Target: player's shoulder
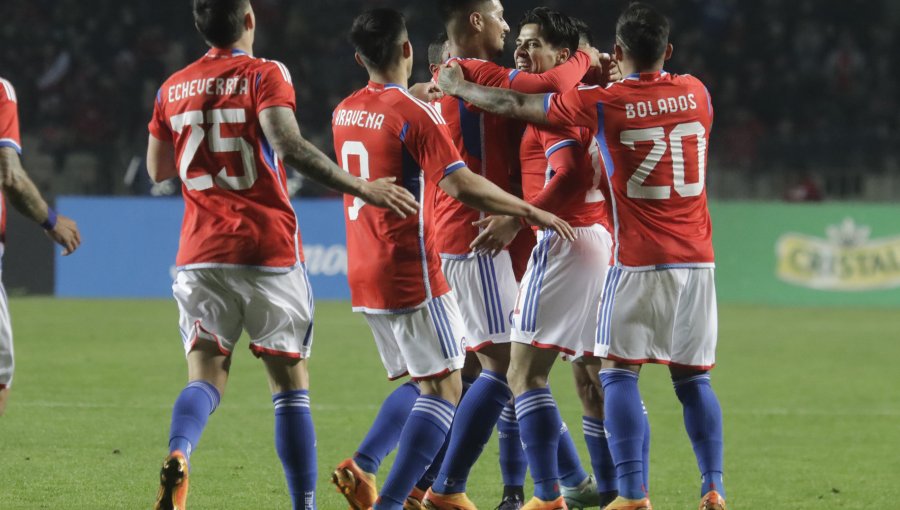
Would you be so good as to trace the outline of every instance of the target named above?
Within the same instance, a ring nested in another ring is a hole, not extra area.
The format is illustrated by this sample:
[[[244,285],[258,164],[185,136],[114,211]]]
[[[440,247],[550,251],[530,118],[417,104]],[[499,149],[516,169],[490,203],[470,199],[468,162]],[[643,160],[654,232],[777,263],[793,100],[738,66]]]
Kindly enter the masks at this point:
[[[439,111],[434,106],[415,97],[405,88],[398,86],[388,86],[383,94],[380,95],[379,99],[393,108],[398,115],[408,122],[423,123],[431,123],[443,126],[446,122]]]
[[[251,62],[251,66],[258,71],[270,73],[277,78],[279,77],[289,84],[293,85],[292,77],[289,70],[285,64],[277,60],[262,58],[254,58]]]
[[[0,100],[10,101],[15,103],[17,100],[15,89],[11,82],[0,76]]]

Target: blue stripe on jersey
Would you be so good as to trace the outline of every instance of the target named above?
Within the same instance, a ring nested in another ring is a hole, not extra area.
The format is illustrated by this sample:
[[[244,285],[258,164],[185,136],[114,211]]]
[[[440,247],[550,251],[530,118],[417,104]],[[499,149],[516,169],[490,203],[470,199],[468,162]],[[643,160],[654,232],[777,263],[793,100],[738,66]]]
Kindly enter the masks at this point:
[[[264,134],[260,136],[261,146],[261,151],[265,162],[270,171],[277,175],[278,173],[276,165],[276,158],[274,149],[273,149]]]
[[[259,88],[260,82],[261,84],[262,73],[257,73],[256,79],[255,82],[255,89],[258,90]]]
[[[401,182],[402,186],[413,194],[417,202],[420,200],[420,176],[421,170],[417,162],[403,145],[402,154],[402,173]]]
[[[481,282],[482,291],[484,302],[484,310],[488,323],[488,333],[492,335],[496,333],[496,326],[494,322],[494,314],[493,314],[491,301],[492,297],[490,290],[489,280],[490,276],[485,266],[485,257],[481,255],[476,256],[479,269],[479,274]],[[481,341],[485,339],[477,339],[477,341]]]
[[[433,299],[428,302],[428,307],[431,318],[436,331],[443,356],[446,360],[450,357],[446,340],[447,336],[443,322],[440,319],[438,310],[435,304],[435,300]]]
[[[547,151],[545,153],[545,157],[549,159],[550,156],[557,151],[563,148],[571,146],[580,145],[574,140],[565,140],[554,145]]]
[[[513,69],[509,74],[509,79],[510,85],[516,77],[520,72],[518,69]]]
[[[552,98],[554,94],[555,93],[547,93],[544,97],[543,105],[545,114],[549,113]]]
[[[458,100],[461,133],[464,147],[468,155],[482,159],[482,144],[481,121],[481,114],[469,111],[462,100]]]
[[[22,155],[22,149],[16,142],[11,139],[4,139],[0,141],[0,147],[5,147],[12,148],[17,154]]]
[[[409,123],[405,122],[402,129],[400,133],[400,140],[404,142],[409,128]]]
[[[610,154],[605,132],[604,105],[601,103],[597,103],[597,110],[598,128],[596,137],[595,137],[599,145],[604,164],[606,167],[608,177],[612,177],[615,171],[614,164]]]
[[[460,161],[455,163],[448,166],[444,171],[444,176],[450,175],[452,173],[460,169],[465,167],[466,165],[464,162]]]

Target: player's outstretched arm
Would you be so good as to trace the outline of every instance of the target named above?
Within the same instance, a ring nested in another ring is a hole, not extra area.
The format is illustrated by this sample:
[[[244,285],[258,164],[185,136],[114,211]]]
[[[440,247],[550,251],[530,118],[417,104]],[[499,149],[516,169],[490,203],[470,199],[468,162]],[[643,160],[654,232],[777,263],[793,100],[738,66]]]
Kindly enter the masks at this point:
[[[528,223],[542,228],[555,230],[561,237],[567,240],[574,240],[575,236],[574,230],[569,224],[552,214],[534,207],[523,200],[507,193],[493,183],[464,167],[455,171],[441,180],[439,186],[450,196],[471,207],[485,212],[522,218]]]
[[[49,207],[34,184],[25,172],[18,155],[13,148],[3,147],[0,151],[0,181],[5,195],[16,210],[28,218],[42,225],[45,229],[48,236],[55,242],[64,247],[63,255],[68,255],[76,250],[81,242],[80,233],[75,222],[67,217],[55,214]]]
[[[414,196],[406,189],[394,184],[394,178],[385,178],[369,181],[353,176],[342,169],[316,147],[301,136],[299,127],[292,111],[285,107],[271,107],[260,112],[260,122],[265,135],[277,153],[287,164],[306,176],[337,191],[359,197],[370,204],[389,209],[402,217],[417,213],[418,205]]]
[[[528,95],[506,89],[483,87],[465,80],[462,70],[456,62],[452,61],[440,69],[438,84],[445,94],[452,95],[464,100],[487,112],[536,124],[549,124],[544,108],[544,95],[540,94]]]

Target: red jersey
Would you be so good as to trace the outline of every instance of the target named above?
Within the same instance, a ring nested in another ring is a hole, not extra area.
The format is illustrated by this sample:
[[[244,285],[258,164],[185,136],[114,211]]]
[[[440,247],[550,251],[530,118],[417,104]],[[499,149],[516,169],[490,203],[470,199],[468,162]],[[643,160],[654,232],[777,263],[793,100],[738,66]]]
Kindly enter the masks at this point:
[[[0,147],[6,147],[14,149],[20,155],[22,151],[19,129],[19,123],[17,109],[17,99],[15,91],[11,83],[0,77]],[[7,212],[4,197],[0,193],[0,256],[2,256],[4,249]]]
[[[353,310],[374,313],[403,313],[419,308],[450,290],[442,272],[431,217],[437,183],[447,175],[465,166],[451,139],[445,121],[432,106],[416,99],[399,85],[385,85],[369,82],[368,86],[354,93],[339,104],[333,114],[334,147],[340,165],[351,174],[370,180],[392,176],[416,197],[421,206],[418,215],[401,218],[393,212],[367,205],[360,199],[345,194],[349,282]]]
[[[285,168],[266,139],[259,122],[259,112],[271,107],[285,107],[295,110],[295,94],[288,71],[282,63],[252,57],[239,50],[212,49],[205,56],[172,75],[159,90],[149,130],[156,139],[174,143],[176,163],[182,181],[185,209],[176,264],[181,269],[212,267],[252,267],[269,272],[287,272],[303,261],[298,222],[289,200]]]
[[[529,125],[523,137],[520,152],[522,172],[522,186],[525,199],[536,206],[554,213],[574,227],[583,227],[598,224],[609,230],[609,225],[603,188],[603,169],[599,161],[591,157],[592,149],[597,145],[588,129],[580,127],[553,127]]]
[[[621,266],[643,269],[678,267],[714,267],[711,225],[705,188],[708,143],[713,117],[713,111],[709,94],[702,82],[691,76],[656,72],[630,76],[606,88],[583,87],[558,95],[548,94],[545,100],[546,113],[552,124],[584,126],[594,131],[612,191],[612,207],[615,230],[615,261]]]
[[[511,175],[518,172],[519,159],[518,150],[523,128],[521,123],[486,113],[452,96],[446,96],[439,102],[442,115],[446,119],[455,143],[467,166],[503,189],[509,192]],[[568,61],[542,74],[527,73],[503,67],[492,62],[476,59],[454,58],[459,64],[467,80],[486,86],[507,88],[526,93],[536,93],[568,90],[578,84],[590,66],[590,57],[585,53],[579,51]],[[456,257],[470,255],[469,243],[478,235],[478,228],[471,224],[483,217],[482,213],[463,204],[443,193],[437,193],[435,220],[437,229],[441,232],[438,248],[441,254]]]

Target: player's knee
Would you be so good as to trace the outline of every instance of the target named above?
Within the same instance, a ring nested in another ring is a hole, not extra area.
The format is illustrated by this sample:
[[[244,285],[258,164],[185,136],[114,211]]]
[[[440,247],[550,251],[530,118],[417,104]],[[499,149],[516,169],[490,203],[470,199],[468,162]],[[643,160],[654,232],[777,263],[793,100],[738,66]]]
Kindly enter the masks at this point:
[[[708,370],[702,370],[686,367],[682,367],[670,366],[669,369],[671,378],[674,383],[708,373]]]
[[[531,390],[545,388],[548,386],[548,375],[544,373],[539,373],[518,367],[511,367],[509,373],[508,377],[510,388],[514,394],[517,396]]]

